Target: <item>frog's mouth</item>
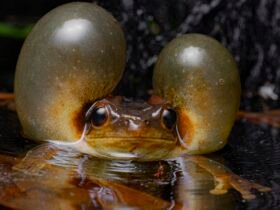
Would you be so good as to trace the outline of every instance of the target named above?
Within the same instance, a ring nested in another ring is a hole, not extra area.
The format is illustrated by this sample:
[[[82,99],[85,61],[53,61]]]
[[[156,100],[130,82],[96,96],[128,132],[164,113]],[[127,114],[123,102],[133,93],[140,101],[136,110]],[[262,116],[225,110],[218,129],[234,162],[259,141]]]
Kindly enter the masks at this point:
[[[78,150],[91,155],[103,158],[109,159],[132,160],[147,161],[165,159],[169,157],[171,152],[176,146],[176,141],[173,139],[168,139],[145,137],[113,137],[99,138],[87,136],[77,144]]]

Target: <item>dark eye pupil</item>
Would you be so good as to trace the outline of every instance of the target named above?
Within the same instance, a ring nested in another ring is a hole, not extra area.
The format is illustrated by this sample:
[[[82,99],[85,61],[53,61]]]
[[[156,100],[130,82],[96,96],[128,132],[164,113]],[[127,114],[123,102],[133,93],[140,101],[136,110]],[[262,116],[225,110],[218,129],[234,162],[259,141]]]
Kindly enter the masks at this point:
[[[91,120],[93,125],[95,126],[99,126],[103,125],[106,121],[108,116],[107,117],[107,112],[105,108],[104,107],[100,107],[95,109],[94,109],[92,113],[92,120]]]
[[[162,114],[162,118],[164,126],[168,129],[172,129],[175,125],[177,120],[177,116],[175,111],[171,109],[165,109]]]

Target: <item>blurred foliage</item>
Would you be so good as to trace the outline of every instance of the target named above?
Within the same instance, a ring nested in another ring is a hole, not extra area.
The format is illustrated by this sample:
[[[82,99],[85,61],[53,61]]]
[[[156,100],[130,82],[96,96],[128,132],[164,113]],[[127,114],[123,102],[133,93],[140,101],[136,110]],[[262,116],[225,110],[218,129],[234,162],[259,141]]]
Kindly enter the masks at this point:
[[[1,23],[0,21],[0,36],[5,37],[20,39],[25,39],[28,34],[31,30],[33,26],[34,25],[30,25],[32,24],[23,27],[19,27],[11,24],[5,23]]]

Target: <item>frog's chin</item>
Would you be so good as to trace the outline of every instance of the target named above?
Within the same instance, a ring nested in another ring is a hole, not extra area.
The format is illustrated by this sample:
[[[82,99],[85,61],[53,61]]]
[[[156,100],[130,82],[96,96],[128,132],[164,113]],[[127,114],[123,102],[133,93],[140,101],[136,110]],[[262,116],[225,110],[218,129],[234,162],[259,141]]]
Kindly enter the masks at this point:
[[[175,141],[159,139],[147,138],[90,138],[86,138],[79,141],[72,145],[75,149],[83,153],[105,159],[131,160],[144,161],[151,161],[165,159],[169,158],[176,147],[176,143]]]

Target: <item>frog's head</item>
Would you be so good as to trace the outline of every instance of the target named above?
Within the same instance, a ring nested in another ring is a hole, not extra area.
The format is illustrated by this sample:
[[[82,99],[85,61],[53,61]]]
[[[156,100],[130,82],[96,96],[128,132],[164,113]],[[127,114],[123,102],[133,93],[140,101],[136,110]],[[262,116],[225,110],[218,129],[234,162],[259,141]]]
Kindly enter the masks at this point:
[[[134,101],[121,97],[108,97],[95,102],[86,113],[86,130],[79,149],[84,151],[86,153],[105,158],[132,159],[150,160],[155,159],[161,159],[170,156],[169,152],[173,151],[177,144],[177,141],[175,137],[176,131],[176,112],[171,109],[169,105],[160,100],[149,100],[148,102],[140,101]]]
[[[21,124],[24,137],[40,141],[46,141],[53,140],[64,143],[74,142],[79,151],[100,157],[145,160],[152,160],[170,157],[170,154],[179,155],[181,151],[190,154],[203,154],[213,152],[223,147],[233,125],[240,98],[240,81],[236,64],[231,54],[217,41],[204,35],[198,34],[190,34],[177,37],[164,48],[158,57],[153,74],[153,92],[165,99],[169,103],[134,103],[118,98],[109,98],[98,100],[111,94],[121,78],[125,68],[126,58],[126,46],[125,37],[120,25],[111,14],[95,4],[80,2],[75,2],[58,7],[46,15],[36,24],[23,45],[18,61],[15,78],[15,98],[17,113]],[[86,113],[86,105],[90,102],[95,102]],[[177,115],[169,107],[176,109]]]

